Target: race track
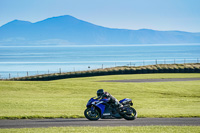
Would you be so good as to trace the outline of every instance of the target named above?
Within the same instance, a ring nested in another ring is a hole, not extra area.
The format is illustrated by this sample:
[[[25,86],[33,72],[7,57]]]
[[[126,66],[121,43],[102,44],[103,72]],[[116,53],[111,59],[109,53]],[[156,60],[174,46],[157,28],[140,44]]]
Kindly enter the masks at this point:
[[[0,128],[26,128],[45,127],[57,127],[76,126],[151,126],[155,125],[170,126],[200,126],[200,118],[137,118],[137,119],[133,121],[129,121],[122,119],[102,119],[98,121],[90,121],[84,118],[78,119],[64,119],[58,118],[60,119],[39,119],[15,120],[0,120]]]

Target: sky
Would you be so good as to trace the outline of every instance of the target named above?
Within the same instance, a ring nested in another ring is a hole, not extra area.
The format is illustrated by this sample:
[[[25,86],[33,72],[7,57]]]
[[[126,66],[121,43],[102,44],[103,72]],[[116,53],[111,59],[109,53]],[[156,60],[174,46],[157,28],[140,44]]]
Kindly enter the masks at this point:
[[[175,30],[193,32],[200,32],[200,0],[0,0],[0,26],[1,26],[15,19],[33,22],[33,23],[39,21],[52,17],[64,15],[70,15],[82,20],[98,25],[111,28],[130,29],[136,30],[141,29],[150,29],[164,31]]]

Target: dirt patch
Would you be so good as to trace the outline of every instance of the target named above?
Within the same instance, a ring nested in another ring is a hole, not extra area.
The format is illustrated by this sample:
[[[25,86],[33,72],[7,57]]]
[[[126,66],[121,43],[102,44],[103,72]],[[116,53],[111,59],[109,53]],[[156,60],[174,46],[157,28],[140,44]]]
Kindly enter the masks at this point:
[[[200,78],[167,78],[169,79],[165,78],[167,79],[135,79],[121,80],[112,80],[98,81],[101,82],[135,82],[139,83],[144,82],[167,82],[182,81],[189,81],[200,80]]]

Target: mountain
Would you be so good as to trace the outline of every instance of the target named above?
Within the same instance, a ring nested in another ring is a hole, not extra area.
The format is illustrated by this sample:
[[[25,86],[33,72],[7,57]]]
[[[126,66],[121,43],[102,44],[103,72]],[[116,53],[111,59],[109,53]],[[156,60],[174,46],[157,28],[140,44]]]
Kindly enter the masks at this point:
[[[121,29],[108,28],[100,26],[84,21],[78,19],[68,15],[63,16],[49,18],[35,23],[33,23],[27,21],[15,20],[10,22],[0,27],[0,45],[3,46],[13,45],[20,46],[24,45],[28,46],[39,45],[83,45],[94,45],[125,44],[123,45],[130,44],[160,44],[183,43],[200,43],[200,33],[194,33],[178,31],[159,31],[148,29],[133,30]]]

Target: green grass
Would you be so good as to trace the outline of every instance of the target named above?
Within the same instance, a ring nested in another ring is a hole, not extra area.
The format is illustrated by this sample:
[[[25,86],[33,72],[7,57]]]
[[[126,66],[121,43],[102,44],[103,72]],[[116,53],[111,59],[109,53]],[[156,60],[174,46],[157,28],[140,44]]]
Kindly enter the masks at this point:
[[[80,117],[84,117],[83,113],[87,102],[89,98],[95,96],[96,92],[99,88],[103,88],[104,90],[109,92],[119,100],[125,98],[129,98],[133,99],[134,107],[138,113],[138,117],[200,117],[200,112],[199,114],[200,106],[200,81],[161,82],[147,83],[128,83],[106,82],[95,82],[101,80],[109,80],[132,79],[161,78],[191,78],[200,77],[200,74],[191,74],[145,74],[123,75],[105,76],[82,78],[77,78],[67,79],[52,81],[0,81],[0,119],[32,118],[51,118],[58,117],[65,118],[74,117],[72,118]]]
[[[129,127],[123,126],[121,127],[60,127],[42,128],[32,128],[14,129],[0,129],[0,133],[14,133],[12,132],[19,133],[45,133],[55,133],[59,132],[60,133],[64,132],[75,133],[73,132],[85,133],[89,132],[96,133],[125,133],[123,132],[129,133],[133,133],[131,132],[138,133],[199,133],[200,129],[200,126],[135,126]]]

